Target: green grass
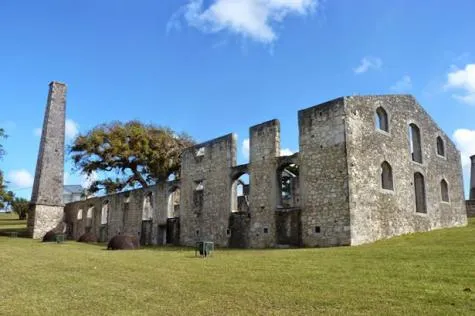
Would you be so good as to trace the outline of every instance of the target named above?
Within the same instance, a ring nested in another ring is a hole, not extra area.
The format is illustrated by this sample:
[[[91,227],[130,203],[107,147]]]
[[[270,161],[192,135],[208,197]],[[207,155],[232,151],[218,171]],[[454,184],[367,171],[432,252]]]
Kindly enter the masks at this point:
[[[0,315],[251,315],[310,315],[325,314],[378,315],[393,314],[416,315],[475,315],[475,220],[468,227],[439,230],[427,233],[408,235],[363,246],[319,249],[259,250],[218,250],[208,259],[194,258],[194,251],[186,248],[151,248],[134,251],[105,251],[103,245],[86,245],[70,241],[63,244],[50,243],[46,244],[28,239],[0,237]],[[11,225],[10,221],[0,219],[0,225]]]
[[[18,219],[18,215],[14,213],[0,213],[0,236],[8,236],[12,232],[16,232],[20,235],[22,235],[26,233],[26,220],[20,220]]]

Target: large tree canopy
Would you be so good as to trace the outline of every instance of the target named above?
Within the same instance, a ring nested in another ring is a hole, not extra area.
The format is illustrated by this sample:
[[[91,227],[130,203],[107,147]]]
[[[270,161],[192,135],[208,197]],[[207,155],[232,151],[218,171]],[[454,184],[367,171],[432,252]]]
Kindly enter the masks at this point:
[[[143,188],[157,181],[166,180],[170,174],[177,174],[180,168],[180,157],[183,149],[195,144],[191,137],[185,134],[178,134],[168,127],[161,127],[150,124],[146,125],[136,121],[125,122],[116,122],[100,125],[94,128],[86,134],[77,136],[71,147],[70,153],[77,169],[89,176],[95,173],[105,176],[98,180],[94,181],[89,188],[89,192],[96,192],[103,189],[107,192],[116,192],[128,187],[133,187],[139,183]]]

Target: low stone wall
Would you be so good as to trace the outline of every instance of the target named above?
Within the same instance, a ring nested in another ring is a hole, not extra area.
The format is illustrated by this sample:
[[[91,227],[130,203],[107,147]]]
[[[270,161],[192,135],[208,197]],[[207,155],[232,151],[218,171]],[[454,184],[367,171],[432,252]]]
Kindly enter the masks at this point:
[[[467,217],[475,217],[475,200],[466,200],[466,203]]]

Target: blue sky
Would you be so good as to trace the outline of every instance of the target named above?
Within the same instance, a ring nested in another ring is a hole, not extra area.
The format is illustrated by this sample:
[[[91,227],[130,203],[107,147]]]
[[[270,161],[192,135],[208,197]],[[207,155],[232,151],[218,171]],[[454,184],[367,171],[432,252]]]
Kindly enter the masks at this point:
[[[143,1],[95,0],[70,1],[62,0],[0,0],[0,124],[10,136],[4,143],[8,153],[0,165],[17,194],[29,197],[39,143],[37,130],[42,124],[48,85],[51,80],[66,82],[69,88],[67,107],[69,137],[104,122],[135,119],[169,126],[178,131],[186,131],[201,142],[232,132],[239,135],[239,162],[247,162],[244,144],[250,126],[274,118],[281,120],[282,146],[288,152],[298,150],[297,111],[339,96],[357,94],[412,93],[442,128],[460,147],[467,167],[467,156],[475,152],[475,35],[475,2],[471,0],[436,1],[325,0],[153,0]],[[73,184],[85,182],[80,175],[72,173],[68,163],[66,183]]]

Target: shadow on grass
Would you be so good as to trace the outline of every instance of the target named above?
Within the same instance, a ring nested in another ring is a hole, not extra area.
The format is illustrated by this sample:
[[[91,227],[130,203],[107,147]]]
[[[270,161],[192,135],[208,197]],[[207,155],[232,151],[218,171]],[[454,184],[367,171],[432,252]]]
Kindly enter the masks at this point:
[[[27,230],[27,228],[26,228],[20,227],[22,228],[1,228],[0,231],[0,236],[14,237],[12,236],[15,235],[15,237],[22,238],[29,238]]]

